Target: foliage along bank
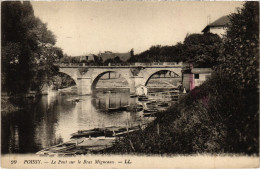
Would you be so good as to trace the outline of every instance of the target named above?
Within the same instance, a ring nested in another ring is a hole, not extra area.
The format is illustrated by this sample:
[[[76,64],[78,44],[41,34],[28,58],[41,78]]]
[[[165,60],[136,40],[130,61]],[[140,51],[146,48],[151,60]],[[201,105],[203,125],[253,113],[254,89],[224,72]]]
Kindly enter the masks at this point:
[[[215,64],[220,52],[220,48],[222,44],[222,40],[218,35],[210,33],[205,34],[193,34],[187,35],[183,43],[178,43],[173,46],[164,46],[156,45],[158,46],[153,46],[149,49],[139,54],[135,55],[130,58],[129,62],[184,62],[193,63],[195,67],[213,67]]]
[[[34,12],[30,2],[10,1],[1,2],[1,47],[1,73],[2,91],[6,92],[10,95],[24,94],[31,90],[36,91],[40,91],[43,85],[51,80],[52,76],[58,71],[52,63],[63,56],[63,53],[61,49],[55,46],[55,37],[52,32],[48,30],[46,24],[44,23],[38,18],[34,16]]]
[[[118,140],[112,152],[117,153],[131,153],[180,154],[203,153],[211,153],[215,154],[222,153],[231,153],[252,155],[258,155],[259,151],[259,76],[259,63],[258,59],[259,55],[259,2],[246,2],[243,7],[233,14],[229,15],[231,22],[223,41],[223,47],[214,67],[214,72],[211,78],[203,84],[195,89],[179,100],[179,102],[171,107],[143,131],[131,134],[123,138]]]

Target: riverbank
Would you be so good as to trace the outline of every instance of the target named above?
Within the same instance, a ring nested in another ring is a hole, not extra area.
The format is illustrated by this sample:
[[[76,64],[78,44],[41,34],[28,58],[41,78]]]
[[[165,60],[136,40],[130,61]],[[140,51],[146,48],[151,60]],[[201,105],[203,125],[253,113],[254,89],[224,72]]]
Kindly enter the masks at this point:
[[[111,153],[136,154],[185,154],[208,153],[212,154],[229,153],[252,155],[257,155],[259,151],[258,146],[258,139],[259,118],[257,110],[258,105],[254,102],[250,102],[233,91],[225,88],[225,91],[221,85],[216,85],[215,79],[212,79],[187,94],[179,100],[179,102],[168,108],[168,110],[161,114],[143,131],[137,131],[136,133],[132,133],[117,141],[112,149]],[[258,94],[252,93],[246,93],[251,97],[250,100],[256,100]],[[236,109],[237,104],[244,109]],[[216,91],[218,91],[219,95],[216,95]]]
[[[164,113],[160,114],[155,121],[150,124],[144,131],[139,131],[130,134],[121,139],[117,140],[111,152],[114,153],[124,153],[131,154],[135,153],[154,154],[182,154],[205,153],[220,153],[223,147],[222,142],[226,136],[225,130],[224,126],[218,123],[214,124],[211,123],[209,118],[204,113],[199,111],[203,108],[199,104],[197,108],[193,107],[193,108],[187,105],[185,106],[181,104],[176,104],[171,107]],[[180,100],[180,102],[188,103],[185,97],[184,100]]]
[[[139,131],[130,134],[121,139],[117,140],[111,152],[114,153],[124,153],[131,154],[135,153],[154,154],[182,154],[205,153],[219,153],[223,151],[223,143],[226,136],[227,138],[227,134],[225,131],[225,127],[222,123],[217,121],[213,122],[206,112],[205,104],[201,102],[201,98],[193,98],[192,94],[195,93],[190,93],[180,98],[179,103],[177,103],[168,108],[168,110],[161,114],[143,131]]]

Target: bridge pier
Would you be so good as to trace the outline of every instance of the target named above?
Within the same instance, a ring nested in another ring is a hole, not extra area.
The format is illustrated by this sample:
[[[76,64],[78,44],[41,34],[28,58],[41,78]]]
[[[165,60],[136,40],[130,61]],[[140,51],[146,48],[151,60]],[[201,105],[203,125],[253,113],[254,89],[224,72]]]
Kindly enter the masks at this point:
[[[91,78],[80,78],[82,79],[77,79],[77,83],[78,95],[87,95],[92,94],[92,90],[91,88],[92,82]]]
[[[130,94],[136,94],[136,90],[134,81],[132,80],[131,80],[129,85],[130,89]]]
[[[141,76],[142,77],[133,77],[135,76],[129,78],[131,79],[129,80],[130,84],[129,83],[130,89],[130,94],[136,94],[136,90],[137,86],[141,85],[145,85],[146,78],[145,80],[145,78]]]

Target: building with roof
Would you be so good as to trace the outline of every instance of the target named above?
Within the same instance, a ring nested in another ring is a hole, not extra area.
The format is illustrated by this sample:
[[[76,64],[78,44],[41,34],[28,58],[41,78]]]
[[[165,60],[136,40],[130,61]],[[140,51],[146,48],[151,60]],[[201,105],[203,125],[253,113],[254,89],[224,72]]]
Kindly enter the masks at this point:
[[[124,53],[116,53],[108,51],[106,51],[103,53],[98,54],[98,57],[102,58],[103,62],[104,62],[109,59],[116,59],[114,58],[119,57],[120,60],[126,62],[129,58],[130,60],[131,55],[130,52]]]
[[[88,54],[88,55],[74,56],[73,58],[77,59],[79,62],[87,62],[94,61],[94,55],[92,54]]]
[[[188,91],[192,90],[196,87],[201,85],[203,83],[208,79],[211,77],[212,69],[210,68],[195,68],[191,67],[191,69],[187,72],[183,72],[182,79],[183,77],[183,87]]]
[[[88,54],[86,57],[86,61],[94,61],[94,55],[92,54]]]
[[[204,33],[210,33],[217,34],[221,37],[223,37],[223,36],[226,32],[227,25],[230,23],[230,20],[228,16],[223,16],[221,17],[215,21],[207,25],[202,31]]]

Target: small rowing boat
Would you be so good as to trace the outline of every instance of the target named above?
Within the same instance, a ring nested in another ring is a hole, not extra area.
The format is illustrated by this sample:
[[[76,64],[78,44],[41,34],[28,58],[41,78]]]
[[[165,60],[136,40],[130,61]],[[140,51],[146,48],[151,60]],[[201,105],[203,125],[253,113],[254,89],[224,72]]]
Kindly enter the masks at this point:
[[[76,148],[77,144],[79,144],[83,142],[85,140],[83,139],[77,139],[67,142],[52,146],[48,148],[42,150],[36,153],[38,155],[49,155],[53,153],[60,153],[70,150],[74,148]]]
[[[144,115],[146,113],[151,113],[158,112],[158,109],[144,109],[143,113],[144,111]]]
[[[91,136],[92,137],[96,137],[104,135],[104,131],[101,130],[97,128],[93,128],[95,129],[87,130],[79,130],[78,132],[74,133],[71,134],[72,138],[83,137],[87,137]]]

